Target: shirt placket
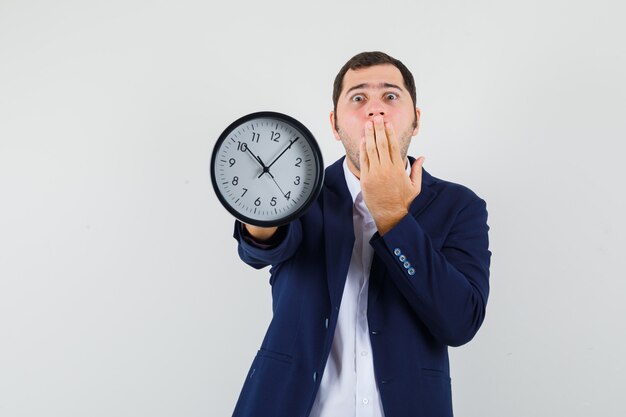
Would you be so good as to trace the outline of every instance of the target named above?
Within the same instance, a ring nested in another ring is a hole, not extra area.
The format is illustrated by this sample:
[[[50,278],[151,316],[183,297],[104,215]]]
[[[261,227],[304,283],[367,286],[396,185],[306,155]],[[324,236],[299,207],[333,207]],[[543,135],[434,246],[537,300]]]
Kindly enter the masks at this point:
[[[369,284],[369,275],[372,257],[372,251],[369,247],[369,238],[374,232],[375,226],[361,199],[359,213],[361,216],[361,225],[360,236],[362,269],[363,273],[360,279],[360,289],[357,301],[357,309],[355,355],[356,370],[358,375],[356,387],[356,417],[369,417],[374,415],[374,403],[376,392],[373,391],[375,378],[373,367],[371,344],[369,337],[369,333],[367,317],[368,292]]]

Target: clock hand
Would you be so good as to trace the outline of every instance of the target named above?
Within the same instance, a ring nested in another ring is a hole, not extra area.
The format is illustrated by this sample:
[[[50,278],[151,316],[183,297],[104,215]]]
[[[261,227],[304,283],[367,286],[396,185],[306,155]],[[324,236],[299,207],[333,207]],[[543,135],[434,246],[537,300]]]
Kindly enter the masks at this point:
[[[252,152],[248,145],[247,147],[246,145],[246,150],[252,155],[257,162],[258,163],[260,164],[263,169],[263,172],[257,177],[259,178],[266,172],[270,173],[269,172],[269,167],[266,167],[262,160]]]
[[[267,172],[269,173],[269,169],[285,152],[290,149],[293,144],[298,140],[300,139],[300,137],[296,137],[293,141],[290,141],[289,145],[265,168],[267,168]],[[258,178],[263,175],[264,172],[265,174],[265,169],[264,171]]]
[[[288,198],[284,192],[275,179],[275,178],[268,170],[267,172],[268,174],[274,182],[279,189],[280,191],[287,200]]]

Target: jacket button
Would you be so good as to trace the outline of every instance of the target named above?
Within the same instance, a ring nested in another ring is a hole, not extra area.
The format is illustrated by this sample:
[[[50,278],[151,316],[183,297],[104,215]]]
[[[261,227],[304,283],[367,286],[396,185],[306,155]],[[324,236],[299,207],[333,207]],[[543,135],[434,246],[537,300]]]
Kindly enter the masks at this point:
[[[394,255],[399,256],[401,254],[401,250],[399,248],[395,248],[394,251]]]
[[[407,271],[410,276],[411,274],[411,276],[415,274],[415,269],[412,267],[407,270],[409,271]]]
[[[317,378],[317,372],[314,372],[313,375],[313,381],[315,382]]]
[[[327,317],[325,320],[325,328],[328,328],[329,323],[329,319]]]

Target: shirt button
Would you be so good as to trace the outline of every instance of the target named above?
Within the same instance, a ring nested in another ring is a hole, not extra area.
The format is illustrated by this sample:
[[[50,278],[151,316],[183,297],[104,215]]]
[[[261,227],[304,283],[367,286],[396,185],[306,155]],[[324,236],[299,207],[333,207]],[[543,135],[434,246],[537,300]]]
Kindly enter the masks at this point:
[[[367,356],[368,352],[364,351],[362,351],[361,354],[361,356]]]
[[[363,398],[363,404],[367,405],[369,402],[370,401],[366,398]]]
[[[394,251],[394,255],[399,256],[401,254],[401,250],[399,248],[395,248]]]

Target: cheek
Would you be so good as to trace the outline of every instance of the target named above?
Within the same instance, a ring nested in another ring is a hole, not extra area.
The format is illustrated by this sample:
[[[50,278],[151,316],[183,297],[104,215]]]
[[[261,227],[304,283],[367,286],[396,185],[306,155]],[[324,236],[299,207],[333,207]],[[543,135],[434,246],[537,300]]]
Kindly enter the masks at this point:
[[[342,119],[348,124],[353,125],[358,124],[361,119],[360,115],[356,112],[348,112]]]
[[[350,114],[338,118],[337,123],[338,127],[342,130],[351,135],[362,135],[364,132],[364,126],[365,120],[362,120],[358,115]]]

